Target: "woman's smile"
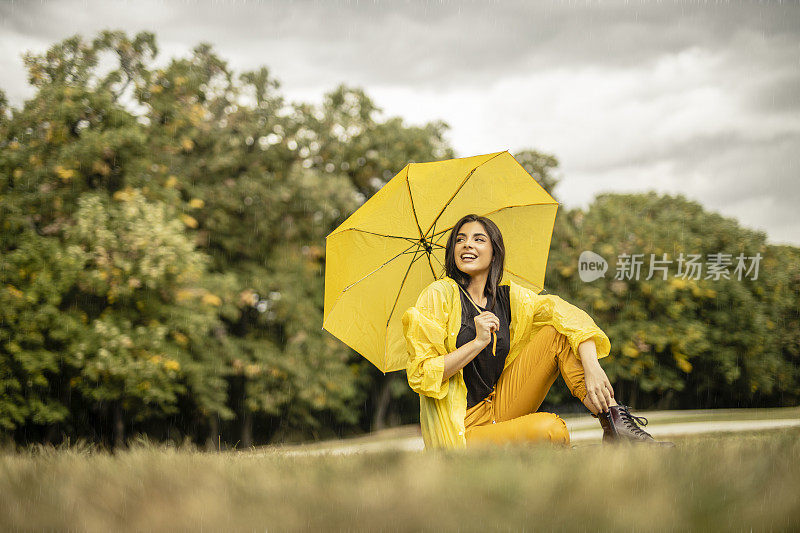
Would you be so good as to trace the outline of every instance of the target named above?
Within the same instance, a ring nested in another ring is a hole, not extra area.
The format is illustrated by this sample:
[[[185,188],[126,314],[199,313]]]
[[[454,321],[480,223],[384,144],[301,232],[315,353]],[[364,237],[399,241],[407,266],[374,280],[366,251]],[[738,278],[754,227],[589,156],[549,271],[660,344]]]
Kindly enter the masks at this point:
[[[455,252],[456,266],[463,272],[472,276],[477,273],[486,270],[490,267],[492,258],[492,246],[486,231],[482,224],[476,221],[464,224],[460,229],[455,242]]]

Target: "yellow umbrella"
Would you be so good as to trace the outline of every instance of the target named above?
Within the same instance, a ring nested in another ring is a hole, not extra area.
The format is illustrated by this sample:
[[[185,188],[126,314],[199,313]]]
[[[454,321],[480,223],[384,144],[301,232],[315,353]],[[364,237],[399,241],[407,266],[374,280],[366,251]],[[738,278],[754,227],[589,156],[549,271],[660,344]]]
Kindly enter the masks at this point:
[[[323,327],[385,372],[404,369],[407,356],[401,318],[407,308],[414,305],[419,294],[430,283],[445,276],[445,245],[450,231],[457,221],[466,214],[475,213],[490,218],[501,230],[506,248],[504,279],[510,279],[537,292],[542,290],[551,237],[558,204],[508,152],[504,152],[426,163],[411,163],[405,167],[326,238],[326,266]]]

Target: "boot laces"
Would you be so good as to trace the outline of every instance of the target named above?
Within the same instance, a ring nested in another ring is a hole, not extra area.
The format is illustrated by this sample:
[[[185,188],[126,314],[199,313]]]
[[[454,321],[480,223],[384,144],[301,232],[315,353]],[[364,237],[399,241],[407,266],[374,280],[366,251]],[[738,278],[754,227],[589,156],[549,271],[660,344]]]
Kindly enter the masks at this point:
[[[629,410],[629,406],[620,405],[620,411],[623,415],[622,417],[627,427],[629,427],[636,435],[652,437],[650,434],[640,428],[639,425],[644,426],[648,425],[648,421],[645,417],[632,415]]]

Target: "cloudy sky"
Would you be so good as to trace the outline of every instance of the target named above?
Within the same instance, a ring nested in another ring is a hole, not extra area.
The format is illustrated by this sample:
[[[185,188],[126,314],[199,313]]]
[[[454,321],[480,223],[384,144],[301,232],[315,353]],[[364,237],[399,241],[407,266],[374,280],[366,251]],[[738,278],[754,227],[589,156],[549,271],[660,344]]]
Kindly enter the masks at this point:
[[[555,193],[567,207],[584,207],[600,192],[656,191],[683,194],[724,215],[737,217],[743,226],[766,231],[770,242],[800,245],[800,12],[799,2],[728,2],[720,0],[481,2],[389,2],[381,1],[293,2],[228,0],[122,1],[55,0],[5,1],[0,6],[0,85],[15,106],[31,95],[20,56],[26,50],[42,52],[53,43],[79,32],[89,39],[102,29],[155,32],[161,49],[156,63],[187,54],[199,42],[208,40],[236,71],[268,65],[289,100],[320,101],[322,94],[342,82],[363,87],[388,116],[398,114],[414,125],[441,118],[451,126],[449,137],[459,156],[532,148],[553,154],[560,160],[562,180]]]

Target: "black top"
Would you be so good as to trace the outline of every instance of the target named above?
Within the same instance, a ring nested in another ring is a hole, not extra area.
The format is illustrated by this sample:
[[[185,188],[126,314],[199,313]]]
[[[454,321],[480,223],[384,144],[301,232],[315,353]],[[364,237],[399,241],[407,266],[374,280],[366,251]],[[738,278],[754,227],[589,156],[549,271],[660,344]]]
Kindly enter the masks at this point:
[[[489,395],[497,382],[503,369],[505,361],[510,349],[510,285],[499,285],[498,289],[495,307],[489,311],[496,315],[500,322],[500,329],[497,333],[496,355],[492,356],[492,342],[463,368],[463,375],[467,390],[467,408],[473,407]],[[459,289],[462,307],[461,326],[456,341],[456,349],[475,339],[476,333],[474,319],[479,313],[488,310],[483,308],[479,311],[468,298],[464,290]]]

